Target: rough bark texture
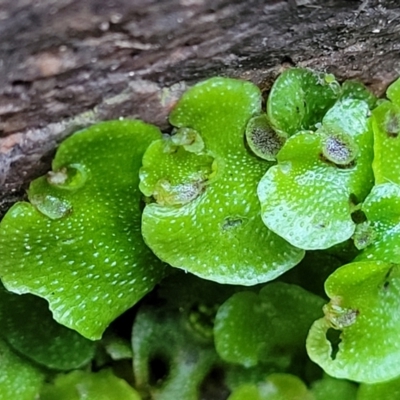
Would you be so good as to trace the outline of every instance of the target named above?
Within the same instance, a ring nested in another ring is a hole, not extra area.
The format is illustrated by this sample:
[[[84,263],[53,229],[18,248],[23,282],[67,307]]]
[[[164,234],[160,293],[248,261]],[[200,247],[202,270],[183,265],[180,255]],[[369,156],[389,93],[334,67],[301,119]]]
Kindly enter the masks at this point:
[[[57,145],[72,132],[99,120],[123,117],[138,117],[168,130],[167,115],[176,100],[186,87],[203,78],[218,75],[244,78],[255,82],[266,92],[276,75],[287,65],[307,66],[335,73],[340,79],[359,78],[378,94],[382,94],[385,88],[400,72],[400,7],[397,0],[341,1],[317,0],[166,0],[0,0],[0,215],[16,200],[22,197],[29,181],[49,169],[51,157]]]

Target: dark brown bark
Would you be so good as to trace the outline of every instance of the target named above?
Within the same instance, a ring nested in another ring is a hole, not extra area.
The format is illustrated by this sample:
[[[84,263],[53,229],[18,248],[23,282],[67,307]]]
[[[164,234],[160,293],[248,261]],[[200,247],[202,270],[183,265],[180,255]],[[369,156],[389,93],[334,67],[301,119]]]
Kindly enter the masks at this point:
[[[340,79],[357,78],[363,81],[377,94],[382,94],[385,88],[400,72],[400,7],[397,0],[341,1],[316,0],[99,0],[0,0],[0,215],[15,200],[22,197],[29,181],[49,168],[51,158],[57,145],[73,131],[100,120],[123,117],[138,117],[168,129],[167,116],[173,104],[186,87],[203,78],[218,75],[244,78],[255,82],[266,92],[276,75],[288,64],[306,66],[335,73]]]

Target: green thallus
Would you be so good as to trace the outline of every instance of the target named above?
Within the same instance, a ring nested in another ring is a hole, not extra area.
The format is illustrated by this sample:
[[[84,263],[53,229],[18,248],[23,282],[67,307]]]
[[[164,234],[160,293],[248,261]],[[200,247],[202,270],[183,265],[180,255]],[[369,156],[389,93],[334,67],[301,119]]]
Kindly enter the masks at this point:
[[[400,80],[388,87],[387,100],[378,101],[361,83],[350,81],[340,85],[332,75],[293,67],[280,75],[270,91],[265,112],[261,107],[260,89],[248,82],[216,77],[195,86],[185,93],[171,113],[172,135],[161,135],[157,128],[139,121],[115,121],[103,123],[73,135],[60,146],[50,172],[32,183],[28,192],[29,202],[16,203],[0,223],[0,276],[6,289],[14,294],[2,292],[0,308],[6,361],[1,368],[8,381],[0,384],[0,393],[10,393],[19,386],[22,399],[30,399],[42,390],[42,398],[73,396],[67,387],[85,385],[92,391],[97,377],[73,372],[40,389],[45,373],[29,360],[51,369],[72,369],[88,363],[93,357],[93,344],[68,327],[91,339],[99,339],[108,325],[161,281],[157,295],[168,299],[164,309],[143,302],[133,325],[133,352],[136,386],[160,400],[180,396],[196,400],[200,384],[214,367],[225,368],[228,375],[237,376],[244,384],[232,388],[232,400],[244,395],[263,400],[269,390],[281,391],[283,383],[305,398],[315,398],[327,388],[341,388],[354,399],[355,387],[332,378],[317,380],[310,392],[295,376],[273,372],[291,372],[298,357],[302,357],[307,329],[316,318],[307,338],[308,356],[333,376],[367,383],[359,390],[367,400],[371,384],[400,376],[400,351],[397,342],[400,324],[396,316],[400,297],[398,280],[400,221],[399,143],[400,117]],[[325,316],[317,320],[324,300],[292,283],[300,284],[320,293],[302,274],[283,274],[301,261],[306,250],[324,250],[320,259],[309,252],[300,267],[319,276],[317,263],[334,258],[333,264],[320,273],[324,277],[335,269],[338,257],[347,261],[329,276],[324,287],[331,301],[323,307]],[[171,364],[170,374],[162,386],[153,385],[148,367],[155,355]],[[140,398],[112,374],[104,372],[104,378],[130,398]],[[166,270],[165,263],[216,283],[180,274],[162,281]],[[22,326],[18,316],[29,315],[29,307],[37,302],[39,313]],[[40,317],[48,334],[38,336],[31,327]],[[231,284],[250,286],[279,278],[284,281],[246,289]],[[51,319],[43,301],[31,295],[46,298],[57,324]],[[191,369],[184,368],[195,353],[199,362]],[[343,252],[351,238],[355,243],[351,250]],[[171,346],[164,346],[161,338],[168,336]],[[66,350],[72,346],[80,350],[71,354]],[[14,368],[19,368],[23,375],[17,376]],[[190,374],[192,384],[184,386]],[[23,353],[26,361],[13,353]],[[189,277],[186,289],[181,285]],[[9,303],[17,313],[10,313]]]

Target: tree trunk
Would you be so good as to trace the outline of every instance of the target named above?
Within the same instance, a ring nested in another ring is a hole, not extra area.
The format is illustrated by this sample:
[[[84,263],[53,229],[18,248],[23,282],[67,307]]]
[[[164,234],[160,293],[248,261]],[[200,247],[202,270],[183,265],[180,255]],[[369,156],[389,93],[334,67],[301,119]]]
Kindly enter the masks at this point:
[[[400,74],[400,7],[397,0],[334,1],[323,0],[172,0],[0,0],[0,216],[15,200],[23,198],[28,182],[50,168],[50,160],[58,144],[72,132],[100,120],[126,117],[141,118],[168,130],[167,114],[186,87],[204,78],[219,75],[242,78],[253,81],[267,92],[277,74],[288,65],[305,66],[334,73],[339,79],[356,78],[367,84],[376,94],[381,95],[389,83]]]

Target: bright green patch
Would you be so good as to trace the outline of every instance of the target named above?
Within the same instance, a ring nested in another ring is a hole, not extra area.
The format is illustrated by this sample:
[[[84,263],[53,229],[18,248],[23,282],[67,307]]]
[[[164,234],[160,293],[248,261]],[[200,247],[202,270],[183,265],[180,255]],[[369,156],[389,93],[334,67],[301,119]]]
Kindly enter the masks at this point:
[[[262,382],[256,385],[248,384],[243,385],[237,389],[229,396],[228,400],[314,400],[312,393],[310,393],[305,384],[296,376],[288,374],[278,373],[269,375],[264,382]]]
[[[311,359],[318,364],[330,375],[335,377],[370,383],[380,382],[394,378],[400,374],[400,344],[398,340],[400,333],[400,315],[398,311],[400,304],[400,267],[396,264],[376,261],[372,262],[358,262],[345,265],[334,272],[327,280],[325,284],[325,289],[331,300],[324,308],[325,318],[316,321],[311,328],[307,341],[307,350]]]
[[[141,188],[146,196],[152,196],[155,202],[148,204],[144,210],[142,230],[145,241],[159,258],[173,266],[186,270],[203,278],[223,283],[250,285],[271,280],[297,264],[304,255],[303,251],[295,248],[265,227],[261,221],[256,189],[258,183],[270,164],[253,156],[244,146],[244,134],[249,119],[261,113],[261,97],[259,89],[249,82],[220,78],[214,78],[197,85],[184,94],[170,116],[171,123],[179,129],[191,129],[201,136],[204,146],[197,147],[195,152],[184,147],[188,144],[173,147],[169,140],[154,143],[147,151],[144,157],[144,165],[141,171]],[[173,144],[186,142],[179,140]]]
[[[349,98],[354,99],[362,100],[366,102],[371,110],[375,108],[377,101],[376,96],[367,89],[364,84],[360,82],[352,80],[346,80],[342,85],[342,92],[340,96],[341,99]]]
[[[400,78],[387,88],[387,96],[390,101],[384,101],[372,112],[371,123],[374,134],[374,150],[375,156],[373,162],[373,168],[375,176],[375,180],[376,184],[388,183],[389,182],[400,184],[400,167],[398,162],[400,154]]]
[[[74,371],[66,375],[58,375],[53,383],[45,385],[40,395],[40,400],[141,400],[141,398],[136,390],[135,390],[125,381],[115,376],[111,370],[103,370],[97,373],[93,373],[81,371]]]
[[[216,350],[225,361],[242,364],[247,367],[255,366],[260,362],[279,365],[283,367],[287,367],[295,355],[304,351],[304,345],[308,330],[312,323],[322,312],[323,300],[317,296],[312,294],[297,286],[283,283],[272,283],[265,286],[258,295],[253,292],[239,292],[230,297],[218,310],[214,329]]]
[[[278,155],[278,165],[270,168],[260,182],[258,188],[258,194],[261,204],[263,222],[272,230],[297,247],[309,250],[314,249],[325,249],[350,238],[355,230],[355,224],[351,218],[353,197],[360,202],[368,193],[373,183],[371,164],[372,158],[372,133],[367,125],[368,107],[366,103],[360,100],[346,99],[337,103],[324,117],[321,128],[316,132],[300,132],[289,138]],[[341,158],[345,162],[338,162]]]
[[[400,250],[399,246],[400,236],[400,185],[389,183],[375,186],[366,199],[362,206],[362,210],[365,214],[368,220],[367,231],[365,232],[356,231],[355,240],[356,245],[360,240],[367,243],[362,252],[357,258],[357,260],[379,260],[394,263],[400,263]]]
[[[6,342],[0,339],[0,399],[5,400],[13,399],[24,400],[32,400],[36,399],[44,378],[43,372],[35,366],[14,353]]]
[[[392,400],[400,398],[400,378],[396,378],[392,380],[387,382],[372,384],[361,384],[358,393],[357,400]]]
[[[78,368],[90,362],[94,355],[95,344],[74,331],[63,326],[54,321],[48,307],[48,303],[43,299],[30,295],[16,295],[0,290],[0,335],[4,337],[12,347],[20,353],[38,363],[52,369],[65,370]]]
[[[31,293],[44,298],[49,302],[54,318],[60,323],[79,332],[90,339],[98,339],[111,321],[134,304],[163,277],[163,266],[144,244],[140,230],[141,208],[141,194],[138,188],[138,172],[144,151],[152,141],[161,138],[158,129],[139,121],[112,121],[97,125],[77,133],[62,143],[53,162],[53,172],[32,182],[28,194],[33,203],[22,202],[15,204],[6,215],[0,224],[0,252],[2,259],[0,274],[7,289],[16,293]]]
[[[400,107],[400,79],[398,79],[392,83],[388,88],[386,92],[388,99],[390,100],[396,105]]]
[[[399,161],[400,151],[400,105],[398,105],[385,101],[372,112],[371,123],[374,134],[374,159],[372,164],[374,172],[376,185],[390,182],[400,184],[400,165]]]
[[[314,381],[311,386],[311,391],[315,398],[315,400],[356,400],[360,400],[357,396],[357,392],[358,388],[356,384],[350,381],[337,379],[324,374],[323,378],[317,381]],[[378,396],[375,400],[382,400]]]
[[[213,157],[205,154],[199,154],[186,150],[184,146],[171,146],[172,139],[167,139],[155,141],[147,150],[143,158],[143,166],[140,172],[141,183],[139,187],[146,196],[152,196],[159,205],[166,206],[183,205],[189,203],[197,198],[204,192],[208,178],[212,172]]]
[[[268,98],[267,105],[267,113],[273,127],[278,131],[285,133],[290,136],[300,131],[305,130],[314,129],[316,124],[321,122],[322,118],[333,105],[340,95],[340,86],[332,75],[300,68],[291,68],[282,73],[274,83]]]

